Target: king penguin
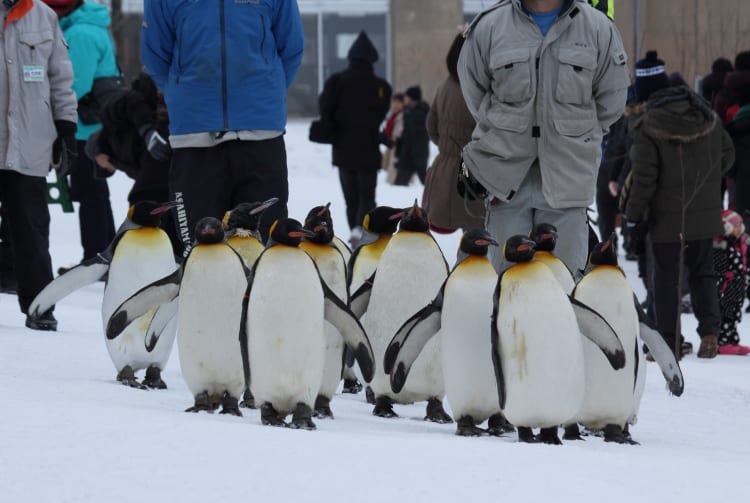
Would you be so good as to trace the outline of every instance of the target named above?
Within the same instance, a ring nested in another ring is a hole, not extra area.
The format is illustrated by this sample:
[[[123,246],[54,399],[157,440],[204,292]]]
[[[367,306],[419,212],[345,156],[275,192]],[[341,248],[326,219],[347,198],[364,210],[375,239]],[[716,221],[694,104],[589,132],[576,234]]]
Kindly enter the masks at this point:
[[[238,399],[246,384],[244,362],[247,352],[244,338],[240,337],[243,296],[246,292],[248,271],[243,258],[226,243],[222,222],[212,217],[205,217],[196,223],[195,234],[196,244],[191,249],[180,269],[140,290],[120,305],[113,313],[107,325],[107,334],[116,333],[133,319],[154,306],[170,303],[176,299],[178,306],[177,322],[179,335],[177,339],[181,371],[195,402],[186,412],[212,411],[222,405],[222,414],[242,415],[238,406]]]
[[[617,333],[625,350],[626,364],[621,370],[613,370],[601,353],[590,341],[584,339],[583,348],[585,371],[585,390],[583,403],[575,417],[576,422],[582,424],[589,430],[603,431],[604,441],[634,444],[627,431],[627,424],[637,415],[646,375],[645,357],[638,339],[640,330],[639,307],[629,283],[617,262],[616,249],[611,238],[596,245],[591,254],[586,272],[574,290],[573,297],[594,309],[604,317]],[[678,396],[682,393],[682,376],[671,352],[667,349],[666,354],[671,356],[672,369],[667,379],[671,391]],[[565,438],[572,439],[580,438],[575,425],[566,426]],[[650,331],[646,326],[644,332]],[[663,339],[659,338],[665,348]]]
[[[119,304],[146,285],[174,271],[177,267],[170,241],[166,233],[159,227],[162,215],[173,207],[172,203],[161,204],[151,201],[140,201],[129,207],[127,218],[110,245],[99,255],[76,266],[47,285],[32,302],[29,312],[33,314],[42,313],[68,294],[108,274],[104,289],[102,305],[102,319],[105,326],[113,311]],[[150,323],[157,310],[153,308],[145,312],[138,318],[105,338],[107,350],[117,371],[117,380],[126,385],[140,389],[150,388],[165,389],[166,385],[160,376],[170,355],[176,332],[173,323],[166,323],[162,328],[158,344],[149,344],[147,340]],[[146,374],[141,384],[136,380],[135,372],[146,368]]]
[[[379,206],[367,213],[363,220],[363,229],[364,235],[360,245],[354,252],[348,264],[350,293],[354,293],[365,281],[369,279],[375,271],[384,250],[393,235],[397,230],[399,222],[404,213],[403,209],[384,206]]]
[[[304,237],[299,247],[310,255],[318,268],[321,278],[342,303],[349,305],[346,263],[343,256],[333,243],[334,231],[329,202],[324,206],[317,206],[308,211],[303,228],[313,234],[308,237]],[[344,347],[341,335],[331,323],[325,321],[325,344],[326,350],[324,368],[320,388],[316,397],[314,415],[319,418],[334,417],[330,406],[330,402],[341,380],[342,374]]]
[[[363,323],[372,343],[377,361],[382,362],[388,345],[396,332],[412,315],[431,301],[439,291],[448,274],[448,266],[440,248],[429,231],[429,221],[426,213],[415,201],[413,206],[405,210],[399,225],[399,230],[391,239],[384,250],[378,265]],[[382,368],[377,368],[371,384],[375,402],[373,414],[382,417],[396,417],[392,404],[427,400],[426,420],[448,424],[452,419],[445,411],[442,404],[444,388],[441,360],[440,337],[434,337],[427,343],[412,367],[408,381],[399,393],[394,393],[390,386],[389,377]]]
[[[234,208],[226,212],[222,221],[224,225],[227,243],[244,259],[250,268],[264,249],[264,247],[259,229],[262,216],[265,210],[277,202],[279,198],[272,198],[262,202],[240,203]]]
[[[566,293],[570,294],[573,290],[575,286],[575,281],[573,275],[565,263],[553,254],[557,241],[558,232],[555,226],[547,223],[540,223],[535,225],[530,234],[531,239],[535,242],[534,260],[542,262],[548,266],[560,283]]]
[[[461,237],[457,263],[433,301],[410,318],[395,335],[386,352],[384,370],[390,374],[391,388],[398,393],[405,384],[411,366],[429,339],[439,333],[442,347],[442,370],[447,398],[457,424],[456,434],[462,436],[499,435],[515,429],[505,419],[500,410],[492,360],[491,335],[491,315],[493,308],[493,295],[498,276],[487,257],[488,247],[499,245],[484,229],[471,229]],[[489,418],[487,431],[476,426]]]
[[[579,326],[579,318],[591,325],[598,323],[599,331],[589,335],[605,354],[613,368],[622,368],[625,358],[622,347],[614,331],[598,314],[568,296],[551,271],[544,263],[533,261],[535,242],[523,236],[512,236],[505,244],[503,252],[506,260],[515,264],[502,272],[497,281],[492,318],[492,354],[500,406],[508,420],[517,427],[519,441],[561,444],[557,431],[558,425],[565,423],[577,413],[583,400],[584,386],[583,352]],[[532,427],[541,427],[540,436],[534,437]]]
[[[359,321],[349,309],[324,282],[312,258],[299,247],[302,236],[313,237],[314,233],[304,229],[298,221],[286,218],[273,223],[266,248],[256,262],[249,278],[243,308],[241,337],[246,337],[247,358],[245,372],[260,409],[262,424],[307,429],[316,429],[311,417],[315,400],[320,389],[325,369],[326,348],[324,321],[332,323],[353,351],[365,379],[369,381],[372,377],[374,362],[370,343]],[[287,425],[285,418],[291,411],[293,415],[291,424]]]

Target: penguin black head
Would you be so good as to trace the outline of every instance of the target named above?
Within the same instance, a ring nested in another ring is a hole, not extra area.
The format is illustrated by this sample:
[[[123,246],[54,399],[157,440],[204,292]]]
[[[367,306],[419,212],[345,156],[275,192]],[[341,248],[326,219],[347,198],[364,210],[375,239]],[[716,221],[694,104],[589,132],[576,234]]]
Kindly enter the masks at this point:
[[[196,241],[200,244],[214,244],[222,242],[225,236],[222,222],[216,218],[212,217],[204,217],[196,223],[195,234]]]
[[[329,208],[330,202],[323,206],[317,206],[310,210],[305,218],[304,227],[307,231],[311,231],[315,236],[308,238],[309,241],[320,244],[328,244],[333,240],[334,236],[333,224]]]
[[[616,236],[613,232],[609,239],[606,240],[595,245],[589,257],[589,263],[596,266],[601,265],[617,266],[618,262],[616,248],[614,244]]]
[[[400,221],[400,230],[429,233],[429,220],[426,211],[418,205],[416,198],[412,207],[403,210],[403,215]]]
[[[162,215],[173,208],[177,202],[158,203],[154,201],[138,201],[129,208],[127,216],[134,224],[144,227],[158,227],[161,222]]]
[[[534,241],[527,237],[522,235],[514,235],[507,240],[504,246],[503,252],[506,260],[517,263],[524,262],[532,261],[536,245]]]
[[[475,228],[469,230],[463,234],[460,242],[459,249],[460,253],[468,255],[486,256],[490,245],[497,246],[499,245],[486,230]]]
[[[314,233],[303,228],[302,224],[297,220],[289,218],[283,218],[275,221],[271,227],[267,247],[279,244],[296,247],[299,245],[303,237],[311,238],[314,237]]]
[[[536,244],[536,250],[551,252],[555,249],[557,236],[558,236],[557,229],[554,225],[546,223],[540,223],[535,225],[531,232],[530,237]]]
[[[385,234],[395,234],[400,220],[404,214],[404,210],[385,206],[380,206],[375,208],[366,214],[363,221],[363,228],[367,231],[378,235]]]
[[[241,229],[253,232],[257,232],[259,228],[261,218],[265,210],[269,207],[278,202],[279,198],[274,197],[263,202],[244,202],[239,204],[231,210],[226,212],[223,219],[224,224],[228,230]]]

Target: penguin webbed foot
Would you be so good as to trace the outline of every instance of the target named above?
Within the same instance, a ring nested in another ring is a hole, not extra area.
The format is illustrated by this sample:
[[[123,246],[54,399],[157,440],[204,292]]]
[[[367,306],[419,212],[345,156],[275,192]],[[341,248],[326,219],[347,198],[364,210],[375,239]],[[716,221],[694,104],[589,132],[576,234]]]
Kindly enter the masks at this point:
[[[204,411],[205,412],[213,412],[215,408],[207,392],[205,391],[195,396],[195,401],[193,406],[186,409],[185,408],[185,412],[189,412],[196,413]]]
[[[357,394],[362,391],[363,387],[359,380],[355,378],[356,379],[344,379],[342,393]]]
[[[118,373],[116,377],[117,381],[126,386],[137,389],[147,390],[148,388],[144,385],[138,382],[133,371],[132,367],[125,365]]]
[[[366,401],[368,404],[375,405],[376,403],[374,392],[370,386],[366,386],[365,391],[365,395]]]
[[[558,428],[556,425],[555,427],[541,428],[539,433],[537,436],[538,441],[550,445],[562,445],[562,442],[558,436]]]
[[[613,424],[607,424],[603,430],[604,440],[606,442],[628,445],[641,445],[635,441],[630,437],[629,432],[627,434],[619,425]]]
[[[246,389],[243,395],[243,399],[240,403],[239,406],[243,408],[256,409],[255,399],[250,389]]]
[[[161,368],[154,366],[149,366],[146,371],[145,377],[142,382],[143,385],[150,389],[167,389],[166,383],[162,380],[161,375]]]
[[[518,437],[518,441],[521,443],[539,443],[540,441],[534,434],[532,428],[519,426],[517,427]]]
[[[430,398],[427,403],[425,420],[441,424],[449,424],[454,422],[451,416],[447,414],[443,407],[442,400],[437,398]]]
[[[457,436],[474,437],[485,436],[489,435],[489,432],[480,428],[476,426],[475,420],[470,416],[463,416],[456,421],[457,426],[456,433]]]
[[[373,409],[372,414],[377,417],[390,418],[398,417],[398,416],[393,409],[393,401],[387,396],[378,396],[374,398],[375,406]]]
[[[490,435],[499,437],[504,435],[506,433],[511,433],[517,430],[514,425],[509,422],[502,413],[498,413],[491,416],[488,421],[488,427],[487,431]]]
[[[288,424],[284,421],[284,417],[282,417],[270,403],[265,403],[260,407],[261,421],[263,425],[278,427],[288,427]]]
[[[292,421],[289,425],[289,428],[309,430],[309,431],[318,429],[312,419],[312,408],[306,404],[302,403],[298,403],[296,408],[293,414]]]
[[[317,418],[322,419],[327,418],[334,419],[334,415],[330,407],[330,398],[320,395],[318,395],[315,402],[315,408],[313,412],[313,416]]]
[[[243,415],[239,408],[238,399],[232,396],[227,392],[226,390],[222,396],[221,403],[222,409],[219,414],[227,414],[242,417]]]
[[[586,441],[585,440],[582,435],[579,427],[577,423],[573,423],[568,425],[564,426],[564,433],[562,439],[566,440]]]

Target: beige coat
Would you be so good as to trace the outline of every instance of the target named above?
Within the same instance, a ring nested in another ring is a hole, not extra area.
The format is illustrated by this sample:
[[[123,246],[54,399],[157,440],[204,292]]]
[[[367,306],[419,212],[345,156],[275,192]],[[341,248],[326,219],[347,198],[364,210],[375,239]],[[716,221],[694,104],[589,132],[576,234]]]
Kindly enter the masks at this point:
[[[0,169],[14,170],[25,175],[43,177],[47,175],[51,160],[52,145],[57,136],[54,120],[64,120],[77,123],[77,101],[72,89],[73,73],[66,44],[61,31],[56,14],[40,0],[22,0],[10,10],[3,32],[4,44],[0,51],[4,69],[0,78],[5,81],[0,84],[5,122],[2,127],[4,134],[0,134],[0,149],[5,155],[0,161]]]
[[[449,77],[438,89],[427,118],[427,128],[431,141],[438,146],[439,152],[432,165],[427,172],[422,203],[429,216],[431,224],[446,230],[480,228],[484,227],[484,206],[482,201],[467,201],[466,206],[463,198],[458,194],[457,187],[458,173],[461,160],[461,149],[470,139],[475,123],[465,104],[459,84]]]
[[[515,193],[535,160],[539,158],[545,199],[554,208],[584,207],[592,202],[601,152],[600,146],[603,134],[622,114],[630,81],[626,55],[617,28],[607,17],[583,0],[565,0],[560,14],[544,37],[520,0],[502,0],[475,19],[470,28],[459,59],[458,69],[462,90],[470,111],[477,122],[471,141],[464,150],[464,160],[471,173],[497,198],[508,201]]]

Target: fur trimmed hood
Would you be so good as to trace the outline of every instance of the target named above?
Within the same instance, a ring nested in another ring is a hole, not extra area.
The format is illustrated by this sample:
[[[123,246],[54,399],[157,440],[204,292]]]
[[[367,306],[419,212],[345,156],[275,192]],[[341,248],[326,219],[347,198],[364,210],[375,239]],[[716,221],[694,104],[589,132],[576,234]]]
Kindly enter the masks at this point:
[[[653,94],[647,103],[638,105],[632,110],[644,112],[642,116],[637,120],[635,127],[642,128],[644,133],[656,139],[685,143],[690,143],[708,135],[720,122],[718,117],[711,109],[708,103],[701,97],[685,86],[678,86],[662,90]]]

